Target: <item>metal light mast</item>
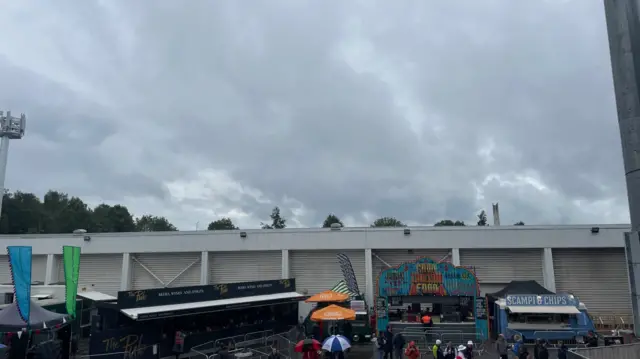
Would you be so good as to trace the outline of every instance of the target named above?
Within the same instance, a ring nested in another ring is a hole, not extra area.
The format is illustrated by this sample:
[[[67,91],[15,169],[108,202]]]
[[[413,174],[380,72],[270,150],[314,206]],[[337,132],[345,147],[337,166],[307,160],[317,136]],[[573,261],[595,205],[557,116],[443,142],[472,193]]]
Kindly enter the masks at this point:
[[[11,115],[11,111],[7,111],[5,116],[4,111],[0,111],[0,188],[2,191],[2,195],[0,195],[0,212],[1,214],[3,196],[5,188],[6,167],[7,167],[9,144],[10,140],[20,139],[24,136],[26,125],[26,118],[25,114],[21,114],[20,117],[15,117]]]
[[[617,109],[618,120],[621,137],[624,167],[625,172],[632,232],[625,234],[625,248],[628,270],[634,320],[634,331],[640,336],[640,259],[640,106],[640,0],[604,0],[605,14],[606,18]]]

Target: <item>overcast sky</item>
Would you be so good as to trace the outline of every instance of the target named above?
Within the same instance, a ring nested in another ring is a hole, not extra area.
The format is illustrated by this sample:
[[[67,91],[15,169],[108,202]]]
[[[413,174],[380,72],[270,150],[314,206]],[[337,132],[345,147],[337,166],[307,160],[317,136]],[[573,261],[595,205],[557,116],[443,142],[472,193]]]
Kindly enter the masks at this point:
[[[602,0],[364,1],[308,1],[304,0],[200,1],[60,0],[53,2],[0,0],[0,109],[28,113],[27,136],[11,145],[6,187],[43,194],[51,187],[84,198],[90,205],[124,203],[136,216],[148,213],[167,217],[183,231],[228,215],[243,228],[254,228],[267,219],[272,206],[280,206],[291,227],[318,226],[330,211],[350,225],[367,225],[378,216],[394,216],[411,224],[430,224],[445,218],[474,222],[478,212],[499,201],[503,224],[628,223],[628,210]]]

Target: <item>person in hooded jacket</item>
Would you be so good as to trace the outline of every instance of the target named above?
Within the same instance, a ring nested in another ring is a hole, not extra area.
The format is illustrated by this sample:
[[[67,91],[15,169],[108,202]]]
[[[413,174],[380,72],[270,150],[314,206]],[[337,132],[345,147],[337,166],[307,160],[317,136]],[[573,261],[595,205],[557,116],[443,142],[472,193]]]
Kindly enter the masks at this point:
[[[449,341],[443,351],[444,359],[455,359],[457,351],[457,350],[453,345],[451,341]]]
[[[411,341],[405,351],[405,356],[409,359],[416,359],[420,358],[420,353],[419,349],[414,341]]]
[[[501,359],[508,359],[508,354],[509,346],[503,334],[500,334],[496,342],[495,347],[496,345],[496,350]]]
[[[472,359],[474,356],[473,345],[474,347],[473,341],[468,341],[466,347],[465,354],[465,358],[468,359]]]

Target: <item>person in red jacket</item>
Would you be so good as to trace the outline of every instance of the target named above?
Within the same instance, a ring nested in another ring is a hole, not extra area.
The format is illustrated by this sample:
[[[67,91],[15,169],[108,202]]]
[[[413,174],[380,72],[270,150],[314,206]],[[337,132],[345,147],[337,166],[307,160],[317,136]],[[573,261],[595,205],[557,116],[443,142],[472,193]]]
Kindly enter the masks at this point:
[[[405,351],[405,356],[409,359],[416,359],[420,358],[420,352],[414,341],[411,341]]]

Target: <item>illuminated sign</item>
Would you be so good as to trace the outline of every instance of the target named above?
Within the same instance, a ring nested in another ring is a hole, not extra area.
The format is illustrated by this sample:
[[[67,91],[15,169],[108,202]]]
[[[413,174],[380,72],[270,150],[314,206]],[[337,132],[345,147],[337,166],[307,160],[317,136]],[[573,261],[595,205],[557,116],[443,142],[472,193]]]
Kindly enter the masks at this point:
[[[510,295],[506,297],[506,305],[509,306],[576,306],[576,301],[575,297],[568,295]]]
[[[383,297],[398,296],[430,295],[443,296],[475,296],[479,295],[478,286],[474,273],[467,268],[457,267],[450,263],[438,263],[428,258],[421,258],[416,261],[403,264],[398,267],[389,269],[382,271],[378,279],[378,295]]]

